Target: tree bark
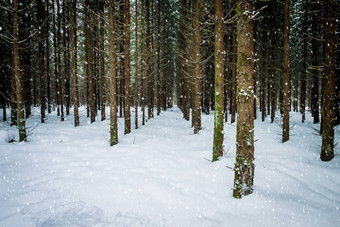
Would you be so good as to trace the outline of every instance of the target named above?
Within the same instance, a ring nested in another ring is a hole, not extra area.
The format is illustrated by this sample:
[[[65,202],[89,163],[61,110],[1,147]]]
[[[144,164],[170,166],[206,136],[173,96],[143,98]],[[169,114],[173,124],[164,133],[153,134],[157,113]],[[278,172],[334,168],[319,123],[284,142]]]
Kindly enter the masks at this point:
[[[213,156],[212,161],[217,161],[220,156],[223,156],[223,140],[224,106],[224,36],[223,31],[224,33],[223,24],[223,0],[215,0],[215,54],[214,52],[215,58],[215,100],[214,123],[214,131],[213,152]]]
[[[104,9],[104,1],[100,1],[100,39],[99,43],[100,41],[99,47],[100,45],[100,99],[101,117],[101,121],[103,121],[106,119],[105,108],[105,60],[104,55],[105,51],[104,46],[104,38],[105,40],[104,31],[105,16]]]
[[[93,87],[92,68],[92,54],[91,47],[92,49],[91,43],[90,22],[90,7],[89,0],[85,0],[85,42],[86,60],[88,84],[89,100],[91,122],[92,124],[95,120],[95,113],[94,98]]]
[[[110,146],[112,146],[118,143],[118,138],[117,115],[117,101],[116,96],[117,92],[116,81],[116,67],[117,63],[116,56],[116,52],[115,29],[115,25],[114,4],[114,0],[109,0],[108,4],[109,24],[109,71],[110,97]]]
[[[283,127],[282,142],[285,142],[289,140],[289,121],[290,99],[290,82],[289,55],[289,37],[290,25],[289,0],[284,0],[283,19],[283,67],[282,88],[282,92],[283,100],[282,98],[283,112]]]
[[[194,16],[193,21],[193,27],[194,31],[193,40],[194,44],[193,49],[193,59],[194,69],[193,73],[194,75],[193,100],[193,120],[194,134],[197,134],[201,129],[201,115],[200,92],[200,0],[194,0],[193,3]]]
[[[71,42],[72,62],[72,69],[73,89],[73,95],[74,115],[74,123],[75,127],[79,126],[79,114],[78,110],[79,104],[78,81],[77,76],[77,39],[76,30],[77,26],[76,17],[76,10],[77,0],[71,0],[70,17],[70,32]]]
[[[237,74],[236,62],[237,52],[237,46],[236,39],[237,33],[236,35],[237,30],[236,26],[236,22],[233,23],[232,43],[232,75],[231,94],[231,123],[234,123],[236,118],[235,116],[236,114],[236,96],[237,78],[236,80]],[[236,4],[236,1],[233,2]]]
[[[44,60],[44,45],[43,47],[44,39],[43,25],[44,15],[44,7],[41,0],[37,0],[37,12],[39,31],[39,40],[38,44],[39,58],[39,65],[40,85],[40,93],[41,119],[41,123],[44,123],[45,117],[45,73],[44,69],[45,65]]]
[[[125,105],[124,110],[125,130],[124,134],[129,134],[131,131],[131,123],[130,102],[130,0],[125,0],[125,13],[124,34],[124,39],[125,37],[124,44],[124,76],[125,88],[124,86],[125,94]]]
[[[323,123],[322,130],[322,144],[321,153],[320,157],[322,161],[329,161],[333,159],[334,155],[334,135],[335,113],[335,66],[334,43],[335,29],[334,10],[334,6],[331,0],[325,0],[324,4],[324,16],[325,20],[324,25],[324,41],[325,39],[324,48],[324,66],[323,87],[323,91],[322,122]]]
[[[238,42],[237,49],[237,60],[238,78],[237,97],[238,115],[237,119],[236,152],[235,175],[233,195],[236,198],[241,198],[246,195],[251,194],[253,190],[254,172],[255,167],[253,162],[254,158],[254,110],[253,106],[254,98],[254,40],[253,21],[251,17],[253,10],[253,0],[239,0],[237,4],[237,38]]]
[[[17,108],[17,122],[19,134],[19,142],[26,141],[26,130],[25,126],[24,109],[22,95],[22,72],[20,66],[19,40],[19,28],[18,5],[18,0],[13,0],[13,73],[15,81]]]
[[[64,121],[64,112],[63,108],[64,104],[63,89],[63,76],[61,70],[61,52],[60,48],[61,44],[61,24],[60,5],[59,0],[57,0],[57,24],[58,28],[57,37],[57,61],[58,69],[57,73],[58,77],[58,89],[59,95],[60,111],[61,121]]]

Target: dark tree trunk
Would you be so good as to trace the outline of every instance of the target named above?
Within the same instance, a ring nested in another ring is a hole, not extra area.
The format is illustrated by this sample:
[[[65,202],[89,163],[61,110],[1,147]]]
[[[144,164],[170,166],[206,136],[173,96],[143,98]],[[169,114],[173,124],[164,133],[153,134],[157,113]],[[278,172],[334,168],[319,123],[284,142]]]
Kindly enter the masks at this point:
[[[71,42],[72,62],[72,70],[73,90],[73,95],[74,115],[74,123],[75,127],[79,126],[79,114],[78,110],[79,102],[78,83],[77,74],[77,34],[76,30],[77,26],[76,16],[77,0],[71,0],[70,11],[70,34]]]
[[[289,140],[289,119],[290,101],[289,103],[290,97],[290,79],[289,72],[290,74],[289,63],[289,37],[290,25],[289,0],[284,0],[283,19],[283,67],[282,88],[282,95],[283,117],[283,127],[282,142],[285,142]]]
[[[335,27],[334,10],[334,6],[331,0],[325,0],[324,13],[325,20],[324,25],[324,41],[325,39],[324,48],[324,67],[323,86],[323,90],[322,123],[322,142],[321,155],[320,157],[322,161],[330,161],[334,156],[334,135],[335,113],[335,64],[334,45]]]
[[[13,74],[15,81],[16,100],[17,106],[17,124],[19,131],[19,142],[24,141],[26,141],[26,130],[25,126],[24,109],[22,94],[23,89],[22,88],[22,73],[20,67],[19,39],[19,31],[18,2],[17,0],[13,0]]]

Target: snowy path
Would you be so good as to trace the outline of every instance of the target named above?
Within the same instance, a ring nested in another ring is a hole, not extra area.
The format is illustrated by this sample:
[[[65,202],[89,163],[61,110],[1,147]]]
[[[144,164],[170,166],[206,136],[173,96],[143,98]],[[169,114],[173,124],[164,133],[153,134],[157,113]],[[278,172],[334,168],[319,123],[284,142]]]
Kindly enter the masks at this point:
[[[292,132],[292,140],[284,145],[279,142],[280,125],[256,121],[255,133],[258,140],[256,144],[255,193],[241,200],[232,199],[233,172],[229,167],[233,167],[235,156],[235,125],[226,124],[225,135],[226,155],[221,161],[213,163],[206,160],[211,158],[213,115],[202,115],[203,131],[198,135],[194,135],[190,122],[183,120],[179,110],[174,108],[148,121],[145,125],[125,136],[120,133],[118,146],[108,147],[109,120],[87,124],[87,118],[82,118],[80,127],[74,129],[72,116],[61,124],[54,114],[50,114],[46,124],[38,123],[27,143],[17,144],[7,143],[9,137],[16,137],[16,131],[4,123],[0,123],[0,226],[190,226],[318,226],[322,225],[335,226],[340,224],[340,160],[339,155],[330,163],[321,163],[318,159],[320,138],[314,134],[310,118],[305,125],[297,123]],[[29,127],[39,121],[38,111],[28,122]],[[123,119],[119,119],[120,132],[124,131]],[[293,115],[294,120],[299,121],[298,115]]]

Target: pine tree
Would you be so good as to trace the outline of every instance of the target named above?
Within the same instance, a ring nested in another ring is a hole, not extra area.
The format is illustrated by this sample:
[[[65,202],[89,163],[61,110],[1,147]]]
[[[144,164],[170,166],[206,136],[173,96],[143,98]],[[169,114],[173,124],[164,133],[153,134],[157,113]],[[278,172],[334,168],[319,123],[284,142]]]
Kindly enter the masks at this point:
[[[254,37],[252,13],[253,13],[253,0],[239,0],[237,3],[237,10],[236,14],[237,18],[237,70],[237,104],[238,110],[236,138],[236,161],[234,170],[235,174],[233,196],[236,198],[241,198],[246,195],[251,194],[253,190],[254,170],[255,166],[253,162],[254,158],[254,95],[254,83],[253,79],[254,69]]]
[[[290,79],[289,72],[290,74],[289,67],[289,35],[290,25],[289,0],[284,0],[283,17],[283,38],[284,36],[283,45],[283,75],[282,80],[283,110],[283,127],[282,142],[285,142],[289,140],[289,125],[290,95]]]
[[[78,110],[79,102],[78,82],[77,73],[77,31],[76,8],[77,4],[77,0],[71,0],[70,9],[70,32],[71,42],[72,62],[72,70],[73,90],[73,95],[74,115],[74,123],[75,127],[79,126],[79,112]]]
[[[85,42],[86,60],[86,64],[87,68],[86,73],[87,71],[88,89],[89,106],[90,112],[91,122],[92,124],[95,120],[95,110],[94,99],[93,84],[92,57],[92,50],[91,52],[92,46],[91,42],[90,21],[90,7],[89,0],[85,0],[85,37],[86,41]]]
[[[329,161],[333,159],[334,155],[334,135],[335,113],[335,66],[334,43],[335,26],[334,13],[334,6],[332,0],[325,0],[324,5],[324,15],[325,19],[324,26],[324,68],[322,96],[323,100],[322,111],[322,140],[321,157],[320,155],[322,161]]]
[[[22,90],[23,92],[22,83],[22,73],[20,65],[19,41],[20,43],[19,36],[19,21],[18,10],[19,12],[18,6],[19,8],[18,0],[13,0],[13,55],[13,74],[15,82],[16,99],[17,115],[17,124],[19,131],[19,142],[24,141],[26,141],[26,131],[24,113],[24,108],[22,96]]]
[[[219,156],[223,156],[223,133],[224,99],[224,37],[223,30],[224,32],[223,25],[223,0],[215,0],[215,55],[215,101],[214,124],[214,131],[213,154],[213,161],[217,161]]]
[[[193,0],[193,9],[194,13],[193,22],[193,45],[192,58],[194,66],[193,73],[193,107],[192,112],[193,118],[192,116],[194,130],[194,134],[197,134],[201,129],[201,108],[200,85],[200,0]]]
[[[114,4],[115,0],[109,0],[108,7],[109,26],[108,31],[109,29],[109,74],[110,96],[110,146],[112,146],[118,143],[118,136],[117,115],[117,103],[116,94],[117,96],[116,71],[117,62],[116,57],[116,52],[115,29],[115,25]]]
[[[124,133],[128,135],[131,131],[131,123],[130,102],[130,0],[125,0],[125,13],[124,34],[124,79],[125,85],[124,83],[125,99],[124,115],[125,125],[125,129]]]

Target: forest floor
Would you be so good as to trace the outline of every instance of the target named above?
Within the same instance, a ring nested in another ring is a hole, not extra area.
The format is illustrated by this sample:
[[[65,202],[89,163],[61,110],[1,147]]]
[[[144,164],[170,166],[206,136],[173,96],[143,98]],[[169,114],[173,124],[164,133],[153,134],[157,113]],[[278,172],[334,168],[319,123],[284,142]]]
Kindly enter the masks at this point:
[[[9,140],[17,140],[17,128],[9,126],[8,122],[0,122],[0,226],[340,226],[340,149],[337,145],[335,158],[329,162],[319,161],[321,138],[315,131],[320,125],[313,125],[309,112],[305,123],[301,123],[301,114],[291,112],[291,141],[281,144],[281,121],[279,116],[272,125],[268,118],[264,123],[259,119],[255,121],[255,193],[241,199],[234,199],[232,195],[235,155],[235,124],[225,124],[225,156],[219,161],[212,163],[213,119],[213,112],[209,115],[202,115],[202,131],[195,136],[190,122],[184,120],[179,109],[175,107],[148,121],[144,126],[127,135],[123,135],[124,120],[119,117],[119,144],[113,147],[109,147],[109,119],[101,122],[99,116],[92,125],[87,118],[85,109],[81,109],[81,124],[78,128],[73,127],[73,116],[67,116],[65,121],[61,123],[55,112],[47,115],[46,123],[40,124],[39,108],[33,108],[33,116],[26,121],[30,132],[27,143],[8,143]],[[336,143],[340,140],[340,128],[336,127]]]

